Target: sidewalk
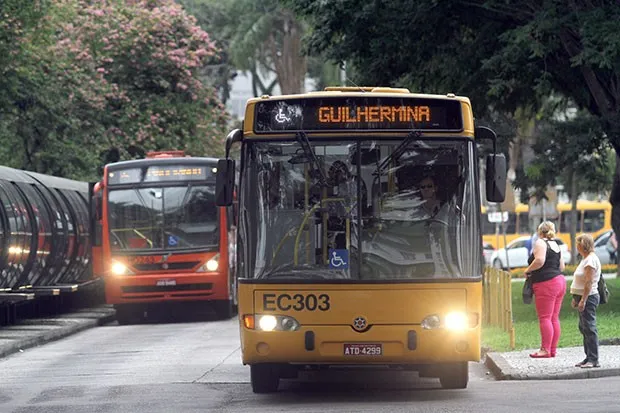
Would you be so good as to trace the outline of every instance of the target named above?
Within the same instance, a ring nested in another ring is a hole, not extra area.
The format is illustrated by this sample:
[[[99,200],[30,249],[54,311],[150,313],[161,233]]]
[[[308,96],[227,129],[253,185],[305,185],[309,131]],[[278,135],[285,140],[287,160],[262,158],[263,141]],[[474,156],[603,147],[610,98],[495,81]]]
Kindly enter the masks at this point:
[[[26,319],[21,321],[15,325],[4,327],[0,327],[0,358],[33,347],[66,337],[80,331],[110,322],[115,320],[115,311],[111,306],[103,305],[98,307],[82,309],[74,312],[61,314],[55,316],[43,318]]]
[[[600,345],[599,350],[599,362],[602,367],[596,368],[584,369],[573,366],[584,359],[584,351],[582,347],[559,348],[555,358],[541,359],[530,358],[529,354],[534,353],[537,349],[501,353],[491,352],[486,355],[485,364],[499,380],[547,380],[580,379],[613,376],[620,376],[620,345]]]

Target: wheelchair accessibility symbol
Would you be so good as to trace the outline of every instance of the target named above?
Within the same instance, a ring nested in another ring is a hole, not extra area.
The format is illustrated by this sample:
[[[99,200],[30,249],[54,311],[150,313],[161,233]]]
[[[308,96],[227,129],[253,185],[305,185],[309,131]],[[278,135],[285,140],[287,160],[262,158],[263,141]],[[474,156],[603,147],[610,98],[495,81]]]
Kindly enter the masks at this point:
[[[283,113],[283,108],[279,108],[278,110],[278,114],[275,116],[275,120],[279,123],[291,122],[291,118],[287,116],[287,115]]]
[[[345,249],[329,249],[329,265],[330,269],[348,269],[349,267],[348,257],[349,251]]]

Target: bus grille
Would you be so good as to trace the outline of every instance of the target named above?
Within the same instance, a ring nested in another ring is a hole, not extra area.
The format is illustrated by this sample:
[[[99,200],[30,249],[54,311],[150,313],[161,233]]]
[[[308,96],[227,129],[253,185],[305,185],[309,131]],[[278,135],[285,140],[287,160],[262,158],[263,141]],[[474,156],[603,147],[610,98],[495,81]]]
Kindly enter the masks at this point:
[[[213,285],[212,283],[197,283],[195,284],[180,284],[173,286],[126,286],[122,287],[123,293],[150,293],[166,291],[165,292],[187,291],[210,290],[212,289]]]
[[[193,268],[201,262],[197,261],[195,262],[179,262],[167,263],[145,264],[135,264],[135,268],[139,271],[161,271],[166,270],[164,271],[181,270],[188,270]],[[167,268],[165,270],[163,267],[164,264],[167,264]]]

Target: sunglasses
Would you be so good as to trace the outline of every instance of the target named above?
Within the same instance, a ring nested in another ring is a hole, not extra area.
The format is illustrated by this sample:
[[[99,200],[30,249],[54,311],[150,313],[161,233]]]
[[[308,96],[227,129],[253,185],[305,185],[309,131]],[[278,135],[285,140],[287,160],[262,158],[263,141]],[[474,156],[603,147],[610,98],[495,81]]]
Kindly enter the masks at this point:
[[[420,188],[423,189],[433,189],[434,187],[434,185],[421,185]]]

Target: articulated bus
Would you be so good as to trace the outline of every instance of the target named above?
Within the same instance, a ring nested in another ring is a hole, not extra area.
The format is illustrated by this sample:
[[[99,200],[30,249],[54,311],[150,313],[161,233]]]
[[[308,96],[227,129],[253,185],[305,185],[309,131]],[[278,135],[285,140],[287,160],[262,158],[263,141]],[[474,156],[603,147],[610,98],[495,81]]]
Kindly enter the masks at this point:
[[[589,233],[595,238],[601,234],[611,229],[611,204],[607,201],[592,201],[579,199],[577,203],[577,217],[576,234]],[[536,229],[536,223],[529,223],[529,205],[520,203],[515,206],[514,211],[508,211],[508,221],[504,223],[506,230],[506,242],[509,243],[517,238],[524,236],[532,236]],[[572,203],[558,203],[556,207],[557,214],[546,218],[556,224],[557,236],[571,249],[570,226],[572,218]],[[491,223],[486,208],[482,206],[482,221],[483,241],[492,245],[495,249],[504,247],[504,236],[499,223]]]
[[[411,94],[407,89],[337,87],[307,94],[249,99],[242,130],[233,130],[226,139],[226,157],[218,162],[216,198],[218,205],[231,205],[234,185],[238,183],[239,233],[237,237],[239,310],[242,362],[249,366],[253,391],[259,393],[277,391],[280,378],[293,378],[304,369],[330,370],[352,366],[416,370],[426,377],[439,377],[443,388],[465,388],[468,383],[468,362],[480,360],[483,258],[480,226],[479,165],[476,138],[492,140],[495,150],[495,135],[489,128],[475,128],[469,98],[455,96]],[[493,153],[486,158],[486,195],[490,202],[502,202],[505,194],[506,159]],[[240,144],[240,183],[234,180],[235,162],[227,157],[235,142]]]
[[[119,162],[105,165],[104,178],[93,190],[95,207],[100,236],[94,251],[102,256],[94,261],[104,277],[106,301],[115,307],[119,324],[129,323],[139,318],[147,309],[157,304],[182,303],[200,308],[212,306],[220,318],[230,318],[234,314],[236,303],[234,266],[229,265],[235,252],[229,245],[229,231],[234,231],[231,209],[215,205],[215,175],[218,159],[185,156],[179,151],[149,153],[146,159]]]
[[[611,217],[612,207],[610,202],[604,201],[577,200],[577,216],[576,235],[583,233],[587,233],[591,235],[595,238],[605,232],[612,229],[611,222]],[[556,224],[558,230],[557,237],[561,239],[570,249],[572,244],[570,238],[570,227],[572,220],[572,203],[557,203],[558,218]]]

